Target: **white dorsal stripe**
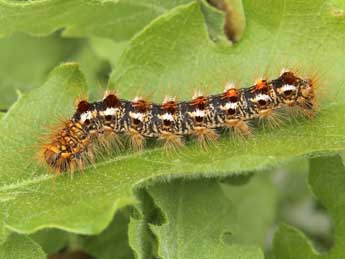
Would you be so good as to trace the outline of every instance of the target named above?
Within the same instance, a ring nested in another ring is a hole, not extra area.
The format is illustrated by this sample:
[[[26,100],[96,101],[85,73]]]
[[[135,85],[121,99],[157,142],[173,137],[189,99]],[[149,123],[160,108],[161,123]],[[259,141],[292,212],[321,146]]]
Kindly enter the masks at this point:
[[[159,116],[159,118],[163,120],[174,121],[174,118],[171,113],[164,113],[164,114]]]
[[[261,100],[270,101],[271,99],[272,98],[268,95],[264,94],[259,94],[255,96],[256,100]]]
[[[205,115],[205,111],[203,110],[195,109],[197,110],[193,113],[195,117],[204,117]]]
[[[86,112],[85,112],[80,115],[80,119],[83,123],[84,122],[88,119],[90,120],[92,117],[92,115],[90,111]]]
[[[295,91],[297,89],[296,86],[288,84],[284,84],[286,85],[283,85],[281,89],[284,91],[289,91],[290,90]]]
[[[137,120],[143,121],[145,116],[143,113],[137,112],[129,112],[129,116],[134,119],[139,119]]]
[[[222,105],[223,109],[229,110],[227,109],[237,109],[238,105],[237,103],[229,102],[227,102],[223,107]]]
[[[115,111],[118,110],[118,108],[107,108],[104,112],[105,117],[106,116],[109,115],[113,115],[117,112]]]

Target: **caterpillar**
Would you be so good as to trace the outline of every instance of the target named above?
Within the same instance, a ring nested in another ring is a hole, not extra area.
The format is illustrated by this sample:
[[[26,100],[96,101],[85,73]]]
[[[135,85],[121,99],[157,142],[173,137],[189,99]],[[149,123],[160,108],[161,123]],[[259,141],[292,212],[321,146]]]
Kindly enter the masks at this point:
[[[42,145],[40,152],[41,156],[48,166],[56,172],[83,170],[86,164],[95,162],[95,150],[98,145],[107,148],[116,148],[123,145],[119,135],[126,135],[133,149],[140,150],[144,148],[146,139],[154,138],[164,142],[164,146],[168,148],[176,148],[184,144],[184,138],[188,136],[195,136],[197,141],[203,145],[216,140],[222,130],[227,129],[240,135],[247,136],[251,134],[250,122],[266,120],[276,124],[275,115],[279,111],[283,111],[290,108],[296,108],[301,113],[309,117],[313,117],[315,113],[315,91],[312,79],[304,79],[298,76],[294,72],[285,69],[281,72],[280,76],[273,80],[259,79],[251,86],[247,88],[236,88],[234,84],[227,84],[223,92],[219,94],[205,96],[199,92],[194,95],[191,101],[184,101],[178,102],[172,97],[165,97],[164,101],[160,104],[153,103],[136,96],[133,101],[119,99],[114,92],[107,91],[101,101],[91,102],[80,100],[76,106],[76,111],[72,117],[64,122],[61,128],[54,133],[47,144]]]

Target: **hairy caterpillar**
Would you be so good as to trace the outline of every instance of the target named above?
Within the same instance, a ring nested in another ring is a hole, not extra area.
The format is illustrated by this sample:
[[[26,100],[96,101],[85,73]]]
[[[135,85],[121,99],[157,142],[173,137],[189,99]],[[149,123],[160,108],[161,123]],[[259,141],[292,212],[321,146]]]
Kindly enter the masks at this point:
[[[200,93],[196,93],[190,101],[175,102],[175,98],[166,97],[162,104],[155,104],[138,97],[131,101],[119,99],[113,92],[106,92],[103,100],[91,103],[86,100],[79,101],[76,111],[72,118],[64,122],[62,128],[52,135],[48,144],[43,145],[40,152],[41,156],[48,165],[57,172],[70,170],[72,174],[77,169],[82,170],[86,164],[94,161],[95,146],[100,145],[107,148],[120,147],[122,143],[119,138],[119,133],[127,136],[132,147],[138,151],[144,147],[146,138],[155,138],[163,141],[165,146],[169,148],[175,148],[183,145],[184,136],[195,136],[198,142],[204,145],[218,138],[219,132],[224,129],[230,129],[239,135],[248,136],[251,132],[249,122],[257,120],[266,120],[274,126],[278,122],[275,118],[276,112],[286,108],[293,107],[308,117],[312,117],[315,112],[315,90],[311,79],[302,79],[289,70],[283,70],[278,78],[271,80],[259,79],[252,87],[238,89],[232,84],[227,85],[223,93],[208,96],[204,96]]]

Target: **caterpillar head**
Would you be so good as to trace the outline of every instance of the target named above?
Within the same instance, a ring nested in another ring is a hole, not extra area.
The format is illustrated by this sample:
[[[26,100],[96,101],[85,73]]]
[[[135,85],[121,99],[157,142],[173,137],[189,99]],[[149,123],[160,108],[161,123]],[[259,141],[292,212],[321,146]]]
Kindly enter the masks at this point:
[[[285,70],[282,73],[280,77],[281,85],[277,90],[279,96],[283,103],[289,106],[293,106],[297,105],[306,108],[310,109],[312,108],[315,95],[314,94],[313,84],[311,80],[305,80],[296,76],[293,72]]]
[[[300,79],[295,76],[294,73],[288,70],[283,70],[280,77],[280,81],[281,83],[277,89],[277,92],[279,96],[283,103],[289,106],[295,106],[299,91],[298,92],[299,84]]]

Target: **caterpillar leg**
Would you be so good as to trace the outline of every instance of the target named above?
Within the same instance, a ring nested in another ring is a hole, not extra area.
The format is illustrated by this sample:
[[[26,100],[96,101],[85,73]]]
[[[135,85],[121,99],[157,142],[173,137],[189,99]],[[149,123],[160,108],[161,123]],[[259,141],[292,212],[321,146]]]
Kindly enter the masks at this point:
[[[225,127],[227,128],[233,132],[235,136],[246,137],[250,136],[252,134],[252,130],[248,123],[245,121],[237,119],[231,119],[229,120],[225,120]]]
[[[276,129],[280,127],[283,122],[283,118],[284,119],[281,114],[277,111],[276,110],[268,109],[269,110],[261,111],[260,110],[259,117],[259,123],[264,126],[266,126],[269,128]]]
[[[214,129],[209,129],[205,127],[195,127],[194,130],[194,136],[196,136],[196,139],[202,148],[207,149],[207,148],[209,145],[214,143],[219,137],[219,136]]]
[[[181,137],[175,134],[168,132],[162,132],[159,137],[159,141],[160,139],[163,143],[164,149],[168,152],[172,151],[175,152],[184,145],[184,144]]]
[[[134,151],[142,151],[144,148],[146,140],[144,136],[143,136],[137,131],[131,128],[130,128],[127,133],[128,141],[130,145]]]

